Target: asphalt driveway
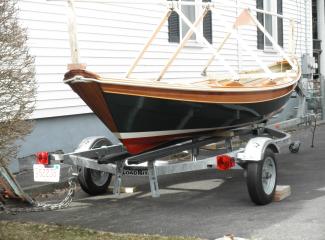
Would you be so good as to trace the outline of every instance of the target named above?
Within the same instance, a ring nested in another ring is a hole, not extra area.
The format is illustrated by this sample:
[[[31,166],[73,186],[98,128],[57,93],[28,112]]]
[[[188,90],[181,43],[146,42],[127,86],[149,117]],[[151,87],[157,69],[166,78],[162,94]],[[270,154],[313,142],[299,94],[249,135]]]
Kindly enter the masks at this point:
[[[318,240],[325,239],[325,126],[320,126],[317,131],[315,147],[310,149],[310,130],[302,130],[295,136],[303,142],[298,154],[292,154],[287,151],[277,157],[278,167],[278,183],[282,185],[291,185],[292,195],[288,198],[280,202],[275,202],[265,206],[256,206],[250,201],[243,172],[239,170],[235,170],[228,172],[218,172],[214,170],[210,170],[160,177],[159,181],[161,192],[161,198],[151,198],[147,178],[141,177],[126,179],[125,184],[131,186],[138,186],[138,192],[131,194],[122,194],[118,198],[109,194],[92,198],[80,190],[70,208],[58,211],[35,213],[26,213],[15,215],[6,215],[0,212],[0,219],[28,221],[77,225],[99,230],[127,233],[141,233],[169,235],[195,236],[210,239],[215,239],[231,232],[236,236],[251,239],[287,239],[299,239]]]

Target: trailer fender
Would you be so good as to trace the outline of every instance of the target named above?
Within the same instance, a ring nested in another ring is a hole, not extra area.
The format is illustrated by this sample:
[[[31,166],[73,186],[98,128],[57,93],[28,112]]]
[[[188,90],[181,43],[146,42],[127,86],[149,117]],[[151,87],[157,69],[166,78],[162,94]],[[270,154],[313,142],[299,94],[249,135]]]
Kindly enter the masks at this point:
[[[249,140],[245,148],[237,154],[237,158],[240,160],[245,161],[260,161],[263,159],[265,151],[267,148],[271,148],[274,153],[280,153],[279,147],[277,146],[271,138],[265,137],[256,137]]]
[[[75,152],[80,152],[89,150],[94,143],[95,142],[101,139],[107,139],[107,137],[101,136],[92,136],[90,137],[84,138],[80,143],[76,149]]]

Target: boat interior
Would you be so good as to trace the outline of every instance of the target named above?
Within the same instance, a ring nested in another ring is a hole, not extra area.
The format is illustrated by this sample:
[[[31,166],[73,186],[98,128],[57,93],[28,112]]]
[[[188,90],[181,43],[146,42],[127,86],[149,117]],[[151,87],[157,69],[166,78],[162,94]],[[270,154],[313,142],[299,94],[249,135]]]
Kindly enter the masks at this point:
[[[218,91],[246,91],[266,89],[279,89],[296,83],[300,77],[301,72],[299,63],[294,56],[293,45],[293,24],[291,27],[292,30],[289,45],[291,48],[288,54],[282,48],[259,22],[252,11],[261,11],[254,9],[243,9],[231,27],[230,31],[226,33],[219,46],[215,47],[204,38],[197,28],[197,26],[203,19],[208,10],[216,14],[222,22],[223,18],[218,12],[216,6],[210,3],[202,3],[203,13],[192,24],[183,13],[180,6],[172,2],[167,5],[167,10],[151,36],[147,41],[129,68],[125,76],[119,76],[101,77],[94,73],[89,72],[80,66],[77,61],[71,64],[70,71],[65,77],[65,82],[86,81],[94,81],[105,84],[123,85],[130,86],[147,86],[157,88],[165,88],[191,90]],[[155,38],[168,19],[172,11],[176,11],[184,22],[188,25],[189,29],[185,36],[178,45],[175,51],[163,67],[156,78],[148,79],[137,78],[131,77],[132,73]],[[164,76],[180,52],[193,34],[200,38],[204,46],[211,50],[211,56],[208,60],[201,73],[203,79],[180,79],[176,81],[165,80]],[[278,52],[280,61],[268,66],[263,61],[258,55],[244,40],[236,31],[240,27],[249,25],[256,26],[269,40],[273,45],[274,50]],[[241,46],[256,62],[259,67],[255,69],[246,71],[237,71],[230,65],[226,61],[220,53],[221,50],[232,34],[237,39]],[[220,74],[207,72],[208,68],[216,58],[222,61],[227,74]],[[78,59],[78,55],[72,58]]]

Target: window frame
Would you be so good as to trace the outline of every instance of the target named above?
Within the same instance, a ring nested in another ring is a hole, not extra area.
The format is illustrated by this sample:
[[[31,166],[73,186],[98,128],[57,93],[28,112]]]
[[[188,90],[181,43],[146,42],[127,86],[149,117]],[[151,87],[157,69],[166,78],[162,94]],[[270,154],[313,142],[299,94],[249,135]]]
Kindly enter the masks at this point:
[[[279,17],[273,16],[272,19],[273,22],[272,27],[272,36],[281,47],[285,46],[284,45],[284,28],[283,19]],[[257,27],[257,49],[259,50],[263,50],[267,52],[273,52],[275,51],[274,47],[266,43],[265,38],[266,40],[266,38],[263,32]],[[278,14],[283,15],[283,0],[272,0],[271,4],[273,5],[272,12],[276,12]],[[264,27],[266,26],[265,21],[265,16],[266,14],[262,12],[257,12],[256,15],[257,19]],[[259,9],[264,10],[266,9],[265,5],[267,4],[266,0],[256,0],[256,8]],[[269,0],[270,3],[271,0]]]
[[[182,19],[178,15],[176,11],[172,11],[172,12],[168,20],[168,42],[171,43],[179,43],[182,41],[183,37],[183,32]],[[200,24],[197,28],[199,32],[203,35],[208,42],[212,44],[213,42],[213,22],[212,13],[210,9],[207,14],[203,19],[202,24]],[[199,41],[195,36],[195,39],[190,39],[187,44],[186,46],[195,47],[202,47],[203,42]],[[203,8],[202,10],[201,4],[195,4],[195,16],[197,17],[202,14]],[[211,2],[211,0],[193,0],[193,2],[197,3],[206,2]],[[181,0],[175,0],[178,1],[183,1]],[[166,1],[170,1],[172,0],[168,0]]]
[[[266,17],[267,15],[271,17],[272,29],[272,33],[269,34],[274,38],[274,39],[277,43],[278,41],[278,17],[271,15],[267,14],[263,14],[264,16],[264,27],[266,28],[267,23],[267,19]],[[264,4],[264,10],[266,11],[273,12],[277,12],[278,6],[278,1],[272,0],[262,0],[264,1],[263,6]],[[267,51],[273,51],[274,49],[273,45],[272,44],[267,38],[264,34],[264,50]],[[271,3],[271,9],[266,9],[267,3]]]
[[[196,4],[193,6],[188,6],[190,7],[194,7],[195,15],[195,20],[201,13],[202,15],[202,8],[200,7],[200,3],[202,3],[202,0],[179,0],[181,4],[182,1],[187,2],[193,2]],[[184,23],[182,19],[179,20],[180,37],[180,41],[182,40],[185,35],[183,37],[183,25],[185,25],[188,29],[188,30],[190,29],[187,24]],[[196,44],[197,43],[202,43],[202,42],[198,40],[196,35],[194,32],[192,36],[196,37],[194,38],[196,39],[191,39],[191,37],[188,41],[188,43]],[[198,30],[200,34],[203,34],[203,29],[204,21],[202,21],[200,25],[196,28]],[[184,12],[183,12],[186,17],[188,17]]]

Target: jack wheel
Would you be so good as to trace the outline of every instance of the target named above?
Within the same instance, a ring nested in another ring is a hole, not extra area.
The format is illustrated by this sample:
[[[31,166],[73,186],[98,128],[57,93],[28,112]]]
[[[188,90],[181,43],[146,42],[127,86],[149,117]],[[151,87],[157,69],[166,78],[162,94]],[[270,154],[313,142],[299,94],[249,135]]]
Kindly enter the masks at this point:
[[[79,183],[82,189],[87,193],[91,195],[98,195],[106,193],[112,177],[112,174],[105,172],[92,169],[84,167],[81,167],[80,170],[78,177]],[[99,148],[103,146],[108,146],[112,144],[108,139],[103,138],[99,138],[90,146],[89,150],[92,149]]]
[[[298,141],[294,141],[296,142],[292,142],[289,146],[289,149],[291,153],[298,153],[300,148],[300,144],[302,144]]]
[[[277,181],[277,170],[276,166],[275,155],[273,151],[269,148],[266,148],[263,160],[256,162],[249,162],[247,166],[247,185],[249,194],[251,199],[255,204],[260,205],[264,205],[269,204],[273,200],[275,192]]]

